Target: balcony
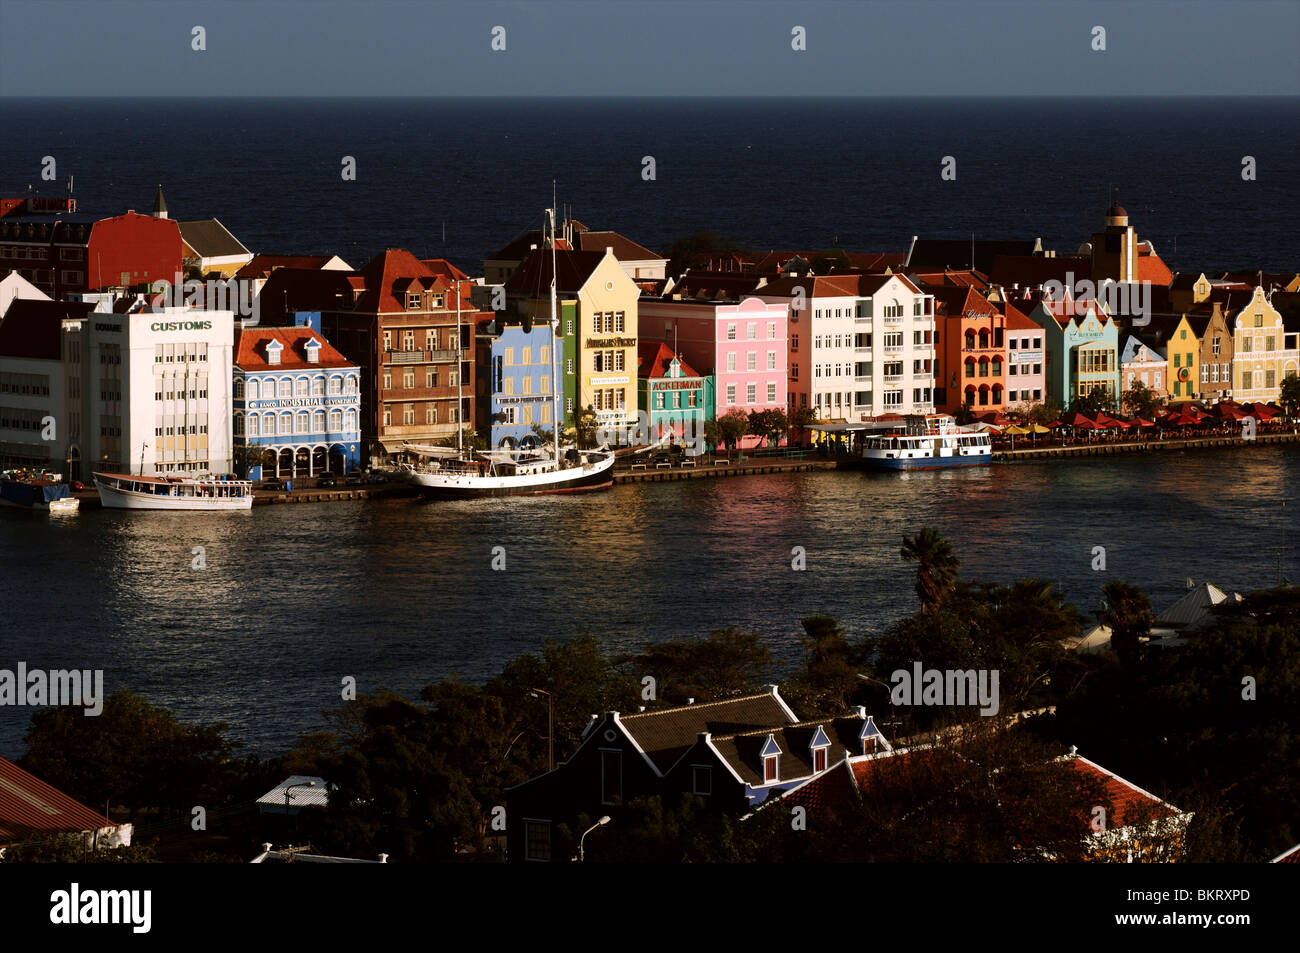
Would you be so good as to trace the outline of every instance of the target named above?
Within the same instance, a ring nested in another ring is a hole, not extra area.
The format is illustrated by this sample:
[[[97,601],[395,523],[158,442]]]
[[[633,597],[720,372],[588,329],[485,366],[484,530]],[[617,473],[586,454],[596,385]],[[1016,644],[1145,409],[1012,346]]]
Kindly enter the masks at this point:
[[[873,348],[868,346],[855,346],[854,350],[855,355],[859,355],[870,358]]]
[[[422,362],[426,360],[424,350],[411,350],[401,351],[391,350],[386,353],[387,361],[394,364],[417,363]]]
[[[457,350],[452,349],[450,350],[434,350],[430,351],[428,360],[432,362],[455,362],[458,358],[458,354]]]
[[[855,381],[860,384],[870,385],[874,378],[870,375],[855,375]]]
[[[885,315],[883,318],[884,323],[890,325],[895,325],[902,324],[906,319],[905,315]]]
[[[900,374],[890,375],[888,374],[883,377],[884,384],[896,384],[901,383],[904,379],[904,375]]]
[[[893,354],[901,353],[904,349],[904,345],[900,344],[894,345],[885,344],[883,349],[886,353]]]

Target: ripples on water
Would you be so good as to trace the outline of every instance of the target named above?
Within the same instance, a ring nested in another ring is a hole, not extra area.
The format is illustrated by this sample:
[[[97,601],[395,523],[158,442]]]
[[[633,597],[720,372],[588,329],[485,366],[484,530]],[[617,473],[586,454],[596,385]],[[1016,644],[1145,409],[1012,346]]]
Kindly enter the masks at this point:
[[[68,519],[0,510],[0,559],[7,581],[0,603],[0,666],[104,668],[106,690],[127,686],[191,719],[228,721],[234,737],[267,754],[281,749],[339,702],[340,678],[355,675],[360,691],[392,689],[413,697],[424,684],[453,673],[478,681],[548,638],[593,632],[612,651],[734,624],[763,632],[779,659],[797,661],[799,620],[818,611],[836,617],[854,634],[870,634],[914,610],[913,569],[899,558],[900,537],[931,525],[953,541],[965,577],[1007,582],[1032,573],[1057,582],[1082,609],[1095,609],[1104,580],[1121,577],[1148,590],[1158,611],[1179,598],[1186,576],[1243,590],[1275,584],[1282,529],[1279,504],[1296,478],[1300,455],[1292,448],[1260,448],[1253,451],[1137,456],[913,474],[813,473],[628,485],[587,496],[420,504],[401,502],[259,507],[247,514],[179,514],[88,510]],[[31,710],[0,708],[0,754],[18,755]],[[792,547],[807,549],[807,571],[791,571]],[[490,570],[493,546],[506,547],[507,570]],[[192,546],[206,547],[207,570],[191,570]],[[1092,572],[1092,548],[1106,548],[1107,572]],[[1295,506],[1287,511],[1287,535],[1295,539]]]

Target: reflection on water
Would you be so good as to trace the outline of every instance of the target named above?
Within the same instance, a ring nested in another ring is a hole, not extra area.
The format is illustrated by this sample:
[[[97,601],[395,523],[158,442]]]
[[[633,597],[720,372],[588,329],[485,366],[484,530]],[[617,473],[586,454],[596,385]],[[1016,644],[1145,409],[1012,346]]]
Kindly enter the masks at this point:
[[[855,633],[874,633],[915,607],[912,569],[899,559],[901,537],[928,525],[952,539],[967,577],[1006,581],[1033,573],[1058,582],[1083,609],[1094,609],[1106,578],[1121,577],[1147,588],[1158,610],[1178,599],[1187,576],[1245,590],[1276,582],[1282,530],[1280,503],[1298,471],[1295,450],[1263,449],[1014,465],[916,474],[817,473],[629,485],[591,496],[415,504],[403,502],[260,507],[250,513],[160,513],[87,510],[68,520],[9,510],[0,512],[0,561],[7,582],[0,597],[0,666],[104,668],[106,689],[128,686],[190,718],[228,721],[236,738],[268,751],[319,725],[319,711],[336,706],[343,676],[354,675],[362,692],[390,688],[413,696],[423,684],[453,672],[477,680],[548,637],[593,632],[612,649],[633,649],[652,640],[737,624],[765,633],[779,658],[797,659],[799,619],[817,611],[833,615]],[[0,754],[19,754],[30,711],[0,708]],[[1107,571],[1090,570],[1094,546],[1106,547]],[[807,571],[790,569],[794,546],[806,549]],[[494,546],[506,548],[506,570],[490,569]],[[204,546],[207,569],[192,569],[194,546]],[[1296,539],[1294,505],[1286,511],[1287,535]]]

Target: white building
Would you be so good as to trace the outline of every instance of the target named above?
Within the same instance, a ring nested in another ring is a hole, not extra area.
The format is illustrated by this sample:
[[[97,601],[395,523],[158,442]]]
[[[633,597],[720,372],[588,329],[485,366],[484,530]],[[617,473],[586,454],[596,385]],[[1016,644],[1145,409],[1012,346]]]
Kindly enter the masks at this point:
[[[848,275],[785,277],[755,292],[763,300],[790,304],[789,396],[791,413],[804,406],[814,407],[822,421],[857,421],[887,413],[928,413],[933,411],[934,335],[934,299],[902,275]]]
[[[78,354],[83,385],[81,453],[89,469],[150,474],[170,472],[232,473],[232,381],[233,315],[232,311],[202,311],[179,306],[120,313],[92,313],[84,323]]]

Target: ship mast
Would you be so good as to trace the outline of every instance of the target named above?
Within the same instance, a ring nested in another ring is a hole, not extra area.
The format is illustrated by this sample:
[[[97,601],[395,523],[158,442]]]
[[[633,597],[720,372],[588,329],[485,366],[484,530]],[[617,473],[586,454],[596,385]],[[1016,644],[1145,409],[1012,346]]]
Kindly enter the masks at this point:
[[[462,384],[462,377],[464,366],[463,358],[461,320],[461,303],[459,281],[452,275],[453,290],[456,300],[457,336],[456,340],[457,362],[457,403],[456,414],[458,455],[463,456],[463,443],[464,423],[461,417],[463,409]]]
[[[557,380],[559,319],[557,313],[557,299],[555,235],[556,231],[554,181],[553,184],[553,207],[548,210],[551,229],[551,248],[552,268],[550,288],[550,325],[552,332],[551,355],[551,385],[553,412],[554,457],[557,470],[562,467],[560,451],[560,431],[562,424]]]

